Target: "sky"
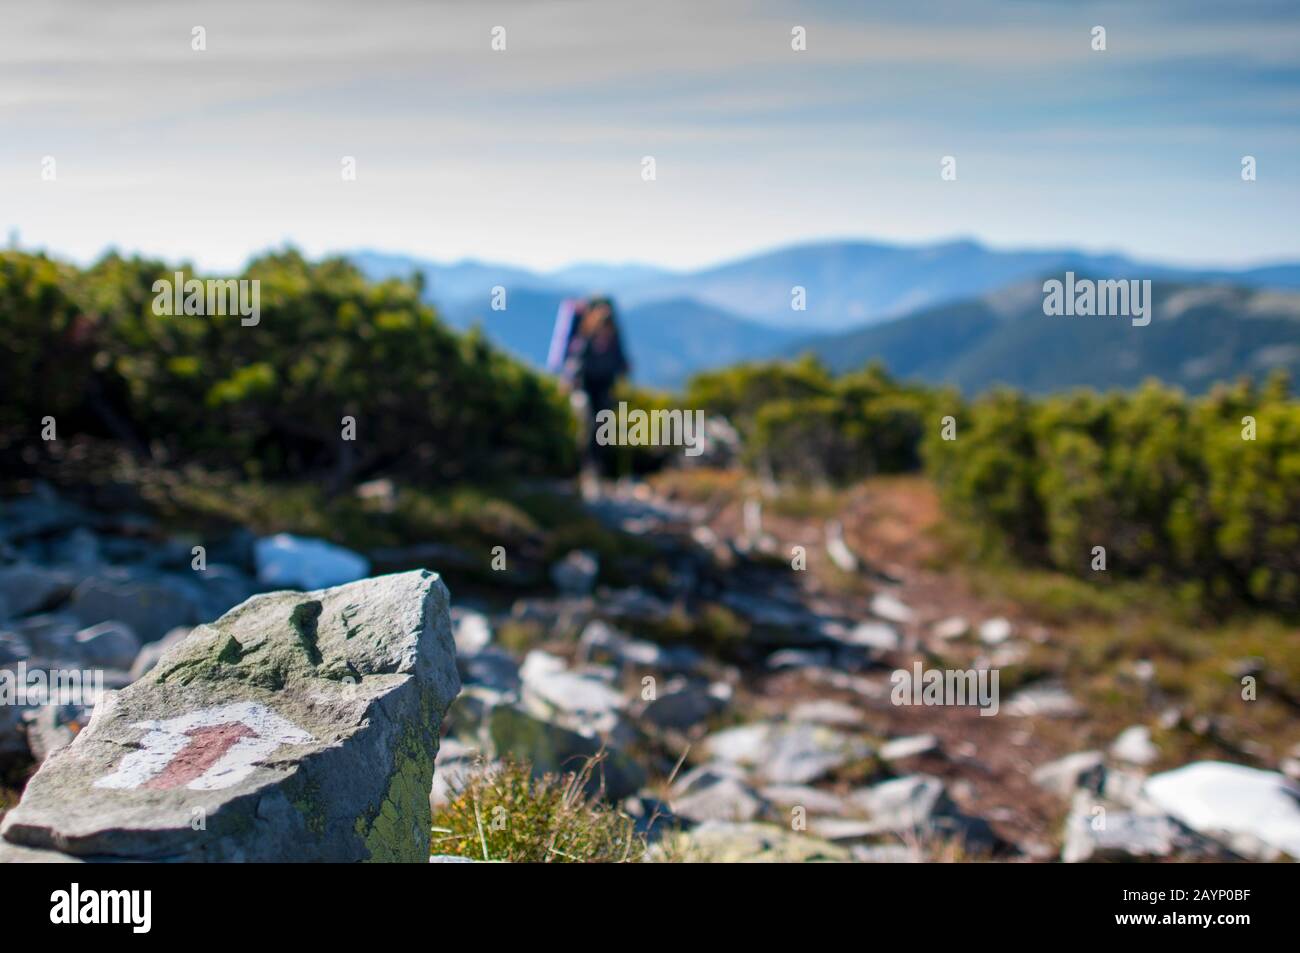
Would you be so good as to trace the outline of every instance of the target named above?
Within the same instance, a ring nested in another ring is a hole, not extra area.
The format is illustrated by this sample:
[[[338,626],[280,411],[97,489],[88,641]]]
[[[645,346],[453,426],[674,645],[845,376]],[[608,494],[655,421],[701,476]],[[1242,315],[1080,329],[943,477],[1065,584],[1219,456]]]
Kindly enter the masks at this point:
[[[901,3],[632,0],[441,3],[424,0],[147,0],[0,2],[0,228],[21,244],[85,263],[112,246],[225,272],[265,249],[293,244],[312,256],[364,247],[445,261],[474,258],[544,269],[591,261],[693,268],[794,242],[846,237],[914,243],[972,237],[998,247],[1072,246],[1188,265],[1241,265],[1300,258],[1300,4],[1289,2],[1066,2],[1062,0],[910,0]],[[1257,180],[1241,181],[1242,156],[1256,157]],[[940,178],[945,155],[956,159],[956,180]],[[793,28],[804,27],[806,50],[792,50]],[[1106,50],[1092,49],[1095,26],[1105,27]],[[504,27],[505,50],[492,50],[493,28]],[[344,156],[355,158],[356,179],[342,177]],[[203,27],[206,49],[194,50],[194,28]],[[654,157],[654,180],[643,178],[645,156]]]

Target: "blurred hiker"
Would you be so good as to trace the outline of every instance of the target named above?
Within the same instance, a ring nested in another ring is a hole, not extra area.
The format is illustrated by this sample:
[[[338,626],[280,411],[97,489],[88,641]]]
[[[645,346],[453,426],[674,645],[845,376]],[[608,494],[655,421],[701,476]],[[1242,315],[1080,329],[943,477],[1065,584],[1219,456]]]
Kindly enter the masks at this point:
[[[564,376],[570,347],[585,310],[585,303],[580,299],[563,299],[558,309],[546,363],[547,371]]]
[[[598,475],[602,471],[613,476],[613,450],[599,445],[596,440],[596,416],[601,410],[614,409],[613,390],[618,380],[631,369],[624,352],[612,302],[609,298],[597,297],[588,302],[569,345],[565,376],[586,398],[585,419],[587,431],[585,445],[584,474]]]

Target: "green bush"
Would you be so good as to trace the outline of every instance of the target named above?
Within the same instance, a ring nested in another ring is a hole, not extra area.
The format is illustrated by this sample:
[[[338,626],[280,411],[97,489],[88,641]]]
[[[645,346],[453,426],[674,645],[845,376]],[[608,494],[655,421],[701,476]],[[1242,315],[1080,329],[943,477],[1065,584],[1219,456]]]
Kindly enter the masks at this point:
[[[776,478],[799,483],[844,484],[879,473],[903,473],[919,466],[918,449],[925,421],[936,399],[932,392],[899,384],[877,366],[835,378],[815,358],[805,357],[794,363],[750,364],[697,376],[688,385],[686,405],[727,417],[745,439],[745,461],[751,466]]]
[[[1288,399],[1285,381],[1279,378],[1260,388],[1246,381],[1196,400],[1152,382],[1135,392],[1100,395],[1083,391],[1033,402],[1013,392],[990,393],[959,413],[958,440],[926,439],[926,460],[951,511],[970,521],[986,545],[1103,582],[1108,575],[1093,571],[1094,547],[1105,547],[1106,574],[1167,582],[1202,605],[1225,606],[1245,602],[1293,611],[1300,609],[1300,404]],[[1255,439],[1243,439],[1243,417],[1256,419]]]
[[[0,261],[0,332],[23,345],[5,360],[6,378],[20,383],[17,400],[6,405],[4,426],[31,433],[33,418],[58,412],[114,419],[118,431],[170,462],[194,461],[270,477],[326,474],[337,487],[380,467],[436,480],[568,473],[575,463],[573,422],[564,399],[550,382],[492,348],[480,335],[452,333],[421,300],[418,285],[393,280],[373,284],[341,258],[311,263],[292,250],[257,259],[238,277],[260,281],[260,323],[244,327],[239,315],[161,316],[153,311],[155,279],[172,279],[176,270],[157,262],[109,256],[82,274],[33,256],[7,254]],[[344,416],[355,419],[355,440],[343,440]],[[94,387],[78,386],[88,376]]]

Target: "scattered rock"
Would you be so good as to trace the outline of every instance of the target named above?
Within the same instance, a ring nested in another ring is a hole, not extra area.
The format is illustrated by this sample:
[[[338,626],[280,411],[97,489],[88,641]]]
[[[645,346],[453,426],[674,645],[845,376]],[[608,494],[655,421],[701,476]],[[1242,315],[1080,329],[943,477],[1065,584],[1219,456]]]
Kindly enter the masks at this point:
[[[1054,682],[1043,682],[1025,687],[1016,693],[1002,709],[1005,714],[1015,717],[1044,717],[1067,718],[1078,717],[1085,713],[1082,707],[1063,686]]]
[[[861,566],[857,557],[847,545],[844,540],[842,524],[837,519],[825,523],[825,539],[827,553],[833,564],[844,573],[856,574]]]
[[[472,655],[457,655],[457,666],[464,683],[486,687],[500,693],[511,694],[518,693],[523,685],[519,673],[519,665],[510,654],[492,645]]]
[[[798,703],[790,711],[788,717],[791,722],[806,722],[843,727],[860,727],[864,720],[863,712],[851,705],[831,699],[820,699]]]
[[[1012,623],[1004,617],[996,617],[984,621],[979,627],[979,640],[987,645],[999,645],[1011,638],[1013,631]]]
[[[957,839],[970,851],[993,851],[1000,842],[985,820],[963,815],[949,797],[941,779],[927,775],[912,775],[890,780],[855,792],[849,796],[850,802],[865,813],[872,824],[872,834],[891,833],[901,835],[923,834],[938,839]]]
[[[68,597],[76,584],[77,576],[65,570],[53,569],[31,564],[19,564],[0,568],[0,595],[10,616],[22,616],[53,607]]]
[[[720,682],[711,684],[703,683],[678,676],[669,680],[655,698],[639,706],[639,716],[659,728],[685,732],[725,709],[731,698],[732,690],[728,684]]]
[[[918,756],[938,754],[940,750],[940,741],[933,733],[912,736],[900,737],[887,742],[880,747],[878,753],[883,760],[890,762],[899,761]]]
[[[107,568],[77,585],[68,607],[84,627],[110,620],[123,622],[144,642],[155,641],[177,626],[192,625],[202,618],[202,594],[194,581],[147,571]]]
[[[653,669],[665,672],[689,673],[698,670],[703,659],[698,651],[687,646],[662,646],[646,640],[635,639],[600,619],[588,623],[579,637],[579,645],[588,660],[608,661],[622,668]]]
[[[568,553],[559,561],[552,566],[550,572],[552,581],[559,591],[571,595],[587,595],[594,589],[599,571],[598,559],[593,551],[577,550]]]
[[[848,631],[842,640],[845,644],[868,648],[883,652],[897,651],[901,645],[901,639],[897,630],[888,624],[876,622],[864,622],[858,624]]]
[[[350,550],[323,540],[286,534],[279,534],[269,537],[259,538],[254,545],[254,557],[258,582],[266,586],[290,589],[313,590],[342,585],[364,578],[370,571],[369,562],[366,558]]]
[[[1097,803],[1095,796],[1086,792],[1078,792],[1066,821],[1061,860],[1067,863],[1170,859],[1176,852],[1186,852],[1194,849],[1193,838],[1171,818],[1161,814],[1142,814],[1118,810],[1107,810]]]
[[[914,611],[894,596],[886,593],[878,593],[873,598],[870,605],[870,611],[876,616],[887,621],[902,624],[910,623],[915,617]]]
[[[1106,776],[1103,753],[1099,751],[1085,751],[1074,753],[1040,766],[1031,777],[1036,784],[1064,798],[1070,798],[1078,790],[1082,789],[1100,794]]]
[[[769,785],[760,789],[759,794],[772,804],[785,808],[802,807],[809,815],[835,817],[846,813],[847,807],[844,799],[830,792],[804,785]]]
[[[854,845],[850,848],[852,860],[859,863],[919,863],[923,860],[917,851],[910,847],[900,844],[876,844],[872,845]]]
[[[627,702],[623,695],[609,684],[609,679],[588,671],[568,671],[562,659],[535,649],[528,654],[519,670],[526,698],[538,701],[551,711],[580,716],[599,716],[616,714],[626,708]]]
[[[31,656],[32,652],[30,643],[20,633],[5,631],[0,631],[0,665],[25,660]]]
[[[473,655],[483,650],[491,643],[493,635],[491,625],[487,617],[483,613],[452,607],[451,614],[455,642],[458,655]]]
[[[13,626],[16,634],[30,645],[33,656],[49,659],[69,659],[74,653],[75,636],[83,625],[76,616],[63,612],[32,616],[18,621]]]
[[[108,621],[79,631],[75,636],[78,659],[83,664],[120,669],[131,669],[141,647],[140,640],[129,626],[117,621]]]
[[[1151,740],[1150,730],[1146,726],[1136,725],[1124,730],[1111,745],[1109,752],[1111,756],[1121,761],[1140,766],[1146,766],[1155,762],[1159,756],[1159,751]]]
[[[69,746],[51,756],[30,781],[21,802],[5,818],[0,833],[9,844],[102,859],[137,860],[426,861],[430,843],[429,793],[441,719],[458,689],[445,586],[434,573],[419,571],[365,580],[335,589],[305,593],[282,592],[255,597],[171,648],[144,678],[100,702],[90,723]],[[195,816],[205,817],[205,828],[192,827]]]
[[[1300,787],[1281,774],[1223,762],[1195,762],[1174,770],[1152,776],[1146,782],[1144,792],[1151,802],[1198,833],[1225,840],[1236,853],[1260,859],[1272,859],[1279,851],[1300,860]]]
[[[718,732],[705,739],[704,748],[710,756],[716,759],[750,767],[767,782],[801,784],[815,780],[844,765],[870,757],[872,750],[865,740],[829,727],[806,722],[787,724],[759,723]]]
[[[774,825],[754,822],[744,823],[708,821],[689,832],[668,836],[653,850],[652,857],[678,859],[701,863],[776,862],[784,863],[825,861],[844,862],[852,859],[848,850],[807,834]]]
[[[517,705],[501,705],[490,710],[487,727],[494,757],[499,759],[508,757],[531,763],[534,775],[539,776],[546,773],[577,772],[585,762],[603,751],[606,756],[593,779],[592,790],[599,789],[603,783],[605,796],[614,802],[640,790],[645,780],[643,769],[625,753],[610,747],[594,732],[574,730],[537,716]]]
[[[963,638],[970,632],[970,624],[964,617],[954,616],[943,620],[935,624],[931,630],[931,634],[934,638],[944,641],[951,641]]]
[[[765,809],[765,803],[752,788],[735,778],[724,776],[712,776],[708,783],[696,783],[684,796],[672,798],[672,807],[675,814],[693,822],[716,821],[751,821]]]

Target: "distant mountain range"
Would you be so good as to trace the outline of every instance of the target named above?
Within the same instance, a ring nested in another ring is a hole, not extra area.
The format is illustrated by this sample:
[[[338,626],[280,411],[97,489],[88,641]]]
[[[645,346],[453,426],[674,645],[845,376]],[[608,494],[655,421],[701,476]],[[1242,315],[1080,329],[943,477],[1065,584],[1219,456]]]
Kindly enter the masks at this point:
[[[793,351],[812,351],[836,372],[856,368],[871,360],[881,360],[896,376],[955,387],[974,394],[1003,383],[1036,394],[1084,386],[1100,389],[1133,387],[1152,376],[1192,392],[1204,392],[1213,382],[1245,373],[1262,377],[1278,366],[1300,375],[1300,292],[1257,289],[1209,283],[1152,282],[1152,322],[1140,328],[1124,317],[1044,315],[1042,281],[1036,278],[974,299],[927,308],[912,316],[845,333],[808,338],[791,347]]]
[[[825,354],[840,369],[878,356],[895,370],[924,377],[952,375],[965,388],[989,377],[995,369],[979,370],[989,358],[970,356],[960,368],[955,363],[963,346],[994,347],[987,335],[1000,289],[1014,299],[1016,286],[1037,287],[1038,318],[1041,314],[1041,279],[1068,271],[1108,278],[1151,278],[1162,288],[1229,285],[1239,288],[1300,289],[1300,264],[1282,264],[1241,270],[1180,268],[1141,262],[1122,255],[1099,255],[1071,249],[1003,252],[968,240],[911,247],[862,241],[834,241],[791,246],[693,272],[675,272],[642,265],[581,264],[548,273],[476,260],[445,264],[363,250],[350,256],[371,278],[424,274],[427,296],[454,326],[466,327],[477,321],[498,344],[537,365],[544,361],[556,308],[564,297],[600,291],[616,297],[639,383],[674,388],[693,372],[740,361],[796,353],[796,346]],[[1239,370],[1220,349],[1208,365],[1212,376],[1225,376]],[[909,346],[913,326],[942,336],[924,343],[923,352]],[[493,312],[488,304],[495,285],[507,289],[507,310]],[[1001,373],[1024,380],[1034,377],[1028,367],[1004,366]],[[792,288],[804,288],[806,310],[792,309]],[[1095,369],[1107,379],[1130,377],[1119,368]],[[998,360],[1032,360],[1011,346]],[[1055,331],[1046,324],[1035,332],[1046,335],[1039,345],[1055,340]],[[869,332],[882,322],[890,322],[878,336]],[[1204,342],[1184,342],[1195,352]],[[1296,330],[1286,323],[1272,330]],[[1075,331],[1087,338],[1093,329]]]

